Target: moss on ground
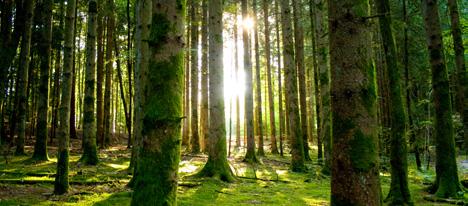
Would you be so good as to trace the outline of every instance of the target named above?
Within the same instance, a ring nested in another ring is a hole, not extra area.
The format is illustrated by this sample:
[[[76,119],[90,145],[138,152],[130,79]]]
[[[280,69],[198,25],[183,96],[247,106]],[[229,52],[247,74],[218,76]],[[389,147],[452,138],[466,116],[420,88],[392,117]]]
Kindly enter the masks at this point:
[[[293,173],[288,170],[291,157],[284,157],[268,155],[262,159],[262,164],[253,165],[242,162],[243,152],[233,153],[229,161],[235,175],[239,177],[231,184],[212,179],[202,179],[190,177],[202,168],[207,157],[203,155],[182,155],[179,171],[182,186],[178,186],[178,205],[248,205],[252,204],[269,205],[328,205],[330,193],[330,178],[320,174],[321,166],[316,164],[317,160],[313,159],[312,163],[307,163],[308,173]],[[119,146],[100,151],[100,162],[96,167],[78,163],[81,154],[72,150],[70,158],[70,172],[72,185],[69,194],[61,196],[52,195],[53,189],[53,176],[56,168],[55,152],[52,148],[50,154],[51,161],[37,163],[27,162],[28,157],[12,157],[10,164],[5,165],[3,160],[0,164],[0,205],[75,205],[79,206],[92,205],[130,205],[131,197],[131,190],[125,187],[126,182],[130,180],[131,176],[127,170],[130,158],[129,151],[123,146]],[[415,205],[451,205],[449,204],[428,202],[423,199],[426,194],[425,189],[436,178],[433,170],[421,172],[415,168],[414,158],[409,158],[409,177],[410,189]],[[29,185],[1,183],[1,180],[50,180],[52,183],[41,183]],[[381,171],[381,182],[383,195],[387,195],[390,185],[390,173]],[[73,182],[100,182],[103,184],[81,185],[73,184]],[[468,172],[468,171],[461,171],[462,179],[468,179]],[[28,154],[32,155],[32,150],[26,147]],[[316,153],[316,149],[312,149],[311,154]],[[464,198],[468,203],[468,193]],[[310,157],[316,158],[316,154]]]

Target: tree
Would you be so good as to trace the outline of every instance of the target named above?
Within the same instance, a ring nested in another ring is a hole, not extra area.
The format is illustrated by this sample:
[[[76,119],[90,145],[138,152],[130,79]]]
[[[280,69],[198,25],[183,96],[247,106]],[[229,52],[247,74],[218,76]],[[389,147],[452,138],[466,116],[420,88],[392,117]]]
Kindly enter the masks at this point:
[[[304,41],[303,28],[301,23],[302,19],[302,0],[293,0],[293,14],[295,45],[295,60],[296,64],[297,74],[299,85],[299,94],[300,116],[301,132],[303,142],[304,152],[304,156],[307,161],[311,160],[309,153],[307,126],[307,115],[306,92],[306,79],[304,60]]]
[[[201,37],[202,47],[201,70],[201,90],[200,125],[201,135],[202,135],[201,139],[203,139],[204,151],[209,151],[207,150],[208,142],[208,130],[209,126],[208,117],[208,95],[209,85],[208,78],[209,74],[208,63],[208,8],[208,0],[202,0],[202,14]]]
[[[104,146],[104,128],[103,93],[104,71],[104,29],[105,31],[103,20],[103,14],[102,16],[103,11],[102,6],[105,0],[98,0],[98,4],[97,25],[98,23],[97,30],[97,63],[96,68],[97,72],[96,91],[96,134],[99,145],[102,149]]]
[[[289,5],[290,0],[281,0],[281,7],[282,38],[283,42],[283,53],[285,76],[285,84],[287,115],[289,123],[289,135],[292,159],[291,162],[291,169],[295,172],[302,172],[306,170],[305,164],[302,131],[298,125],[300,122],[298,103],[297,78],[297,72],[294,60],[294,46],[291,38],[292,34],[291,15],[291,11]]]
[[[38,15],[41,27],[40,36],[41,34],[41,41],[38,46],[40,58],[40,77],[38,101],[37,114],[37,128],[36,141],[34,149],[33,159],[41,161],[47,161],[48,159],[47,147],[48,129],[49,84],[49,73],[51,69],[52,33],[52,18],[53,0],[47,0],[38,5],[40,13]]]
[[[28,100],[27,92],[28,78],[28,74],[30,63],[30,53],[31,37],[32,33],[31,29],[33,22],[33,14],[34,10],[35,2],[34,0],[27,0],[23,2],[23,6],[25,14],[24,30],[21,38],[22,40],[21,42],[20,61],[17,74],[17,88],[18,88],[16,100],[17,104],[17,111],[18,109],[16,120],[18,125],[17,128],[17,135],[16,148],[15,155],[25,155],[24,146],[25,142],[26,116]]]
[[[464,130],[464,149],[468,155],[468,99],[468,75],[465,66],[464,46],[463,42],[462,33],[460,25],[458,6],[457,0],[448,0],[448,7],[450,12],[451,28],[452,35],[453,39],[453,45],[455,52],[456,74],[457,72],[456,82],[457,86],[456,97],[456,109],[462,118]]]
[[[264,25],[265,39],[265,46],[264,48],[266,64],[267,79],[268,95],[268,100],[270,119],[270,124],[271,146],[271,152],[274,154],[278,154],[278,149],[277,144],[276,133],[275,112],[274,93],[272,83],[271,59],[270,38],[270,26],[268,18],[269,18],[269,0],[263,0],[262,3]]]
[[[459,182],[457,169],[452,119],[452,111],[449,87],[449,82],[442,48],[443,48],[442,34],[440,24],[437,0],[424,0],[423,5],[424,9],[423,13],[426,32],[426,36],[432,75],[432,87],[434,99],[435,119],[434,126],[435,124],[436,163],[436,180],[432,189],[436,196],[445,198],[454,197],[454,198],[462,196],[463,192]]]
[[[95,108],[95,88],[96,82],[95,78],[96,74],[96,58],[95,60],[96,53],[97,13],[97,3],[95,0],[91,0],[88,4],[88,26],[86,46],[86,72],[85,76],[86,80],[85,83],[84,112],[83,116],[84,120],[83,131],[83,154],[81,159],[85,164],[92,165],[96,165],[98,162],[97,150],[96,141],[96,123],[94,114]]]
[[[111,91],[112,87],[113,65],[114,60],[113,59],[113,47],[114,49],[113,35],[115,27],[114,6],[114,0],[107,0],[107,21],[106,44],[106,52],[105,56],[106,60],[105,66],[106,66],[105,80],[104,103],[104,126],[103,147],[106,147],[110,145],[111,131],[111,99],[112,93]]]
[[[256,81],[255,90],[255,94],[256,94],[255,98],[256,102],[255,106],[255,113],[256,119],[255,124],[256,130],[258,137],[258,146],[257,153],[260,157],[265,155],[264,148],[263,126],[262,119],[262,107],[261,82],[261,78],[260,72],[261,74],[259,47],[258,27],[257,18],[257,0],[252,0],[253,9],[253,22],[255,22],[254,29],[254,39],[255,61],[255,83]]]
[[[69,139],[70,137],[69,130],[71,91],[71,87],[73,75],[72,70],[73,58],[72,53],[73,55],[74,33],[75,9],[76,5],[75,0],[69,0],[67,3],[65,26],[65,35],[63,51],[64,55],[61,91],[61,98],[59,112],[59,123],[58,134],[59,139],[58,144],[58,150],[57,173],[55,178],[54,193],[60,195],[68,192],[69,184],[68,176],[69,170]]]
[[[375,71],[371,60],[369,39],[371,26],[362,19],[368,15],[369,1],[353,0],[330,0],[329,5],[330,57],[331,67],[331,92],[332,120],[333,127],[331,185],[331,205],[381,205],[379,176],[378,139],[377,132],[376,107]]]
[[[242,33],[244,52],[244,59],[243,57],[246,82],[245,100],[244,102],[245,106],[246,124],[247,146],[247,152],[245,156],[244,161],[249,162],[258,162],[258,160],[255,151],[255,143],[253,127],[253,93],[252,95],[253,90],[253,86],[252,66],[250,52],[250,36],[248,28],[243,27]],[[241,0],[242,20],[246,21],[248,17],[248,0]]]
[[[210,124],[208,136],[209,149],[208,150],[208,161],[198,175],[203,176],[218,178],[223,181],[229,182],[233,181],[233,175],[227,160],[226,145],[226,137],[224,105],[223,56],[223,23],[222,19],[223,9],[223,0],[210,0],[208,5],[209,9],[209,66],[210,70],[209,75],[209,88],[210,92],[209,101],[210,102],[209,109]]]
[[[279,0],[275,0],[275,20],[276,22],[275,26],[276,32],[276,40],[277,56],[278,62],[277,66],[278,72],[277,70],[278,78],[278,97],[279,122],[280,126],[279,131],[280,145],[279,143],[280,149],[280,155],[283,156],[283,136],[286,130],[285,127],[285,116],[283,110],[283,96],[282,75],[281,58],[280,37],[280,31],[279,27],[280,23],[279,12],[279,5],[278,1],[281,1]]]
[[[381,35],[387,69],[387,74],[389,79],[390,93],[390,97],[389,101],[390,105],[390,119],[391,132],[390,149],[391,177],[391,184],[389,193],[386,200],[393,205],[411,205],[412,203],[408,185],[407,150],[405,121],[406,120],[402,97],[401,93],[400,68],[397,61],[397,53],[392,30],[392,21],[390,9],[390,4],[388,0],[378,0],[376,3],[378,13],[386,15],[379,16],[380,33]]]
[[[191,128],[190,151],[193,153],[200,153],[200,146],[198,124],[198,91],[199,87],[198,86],[199,82],[198,54],[199,34],[198,30],[199,30],[198,20],[199,0],[192,0],[190,8],[191,10],[190,14],[191,16],[191,42],[190,40],[191,46],[191,66],[190,64],[191,72]]]
[[[139,100],[140,108],[136,110],[142,128],[138,131],[141,139],[138,145],[137,171],[138,175],[135,180],[134,191],[131,205],[176,205],[177,175],[180,153],[181,129],[183,116],[182,111],[182,102],[184,70],[184,54],[183,50],[184,46],[183,37],[185,1],[155,1],[155,8],[150,1],[142,0],[137,2],[137,43],[144,45],[137,46],[137,58],[145,57],[145,52],[150,52],[147,67],[142,67],[137,63],[137,72],[135,84],[139,91],[136,95]]]

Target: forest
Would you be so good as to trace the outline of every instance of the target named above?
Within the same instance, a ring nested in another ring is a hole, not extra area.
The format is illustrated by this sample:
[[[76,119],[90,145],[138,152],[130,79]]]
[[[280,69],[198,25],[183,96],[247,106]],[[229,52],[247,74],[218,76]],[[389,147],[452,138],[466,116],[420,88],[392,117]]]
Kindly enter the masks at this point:
[[[468,205],[468,51],[468,1],[460,0],[0,0],[0,205],[149,205],[292,205],[372,206],[391,205]]]

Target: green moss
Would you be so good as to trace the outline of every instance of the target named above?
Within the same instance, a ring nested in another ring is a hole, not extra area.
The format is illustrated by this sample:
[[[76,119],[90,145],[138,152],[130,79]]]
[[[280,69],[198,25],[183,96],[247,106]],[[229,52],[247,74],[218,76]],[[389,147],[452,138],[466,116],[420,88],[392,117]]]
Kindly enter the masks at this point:
[[[377,165],[377,159],[378,155],[376,149],[377,149],[374,143],[374,137],[365,135],[361,130],[355,131],[353,139],[350,142],[350,156],[354,169],[361,171],[368,171]]]
[[[377,99],[376,80],[375,72],[375,68],[371,62],[366,68],[367,80],[367,84],[366,88],[361,91],[361,97],[363,100],[364,105],[369,113],[374,114],[375,112],[375,104]]]
[[[152,23],[150,32],[149,43],[153,48],[157,50],[158,49],[163,45],[163,40],[165,40],[168,34],[171,29],[171,24],[169,20],[167,18],[166,14],[156,13],[155,12],[152,19]]]
[[[59,156],[57,166],[57,174],[55,180],[54,194],[60,195],[63,194],[67,193],[69,188],[69,176],[68,178],[69,170],[69,153],[68,148],[64,150],[59,152]]]

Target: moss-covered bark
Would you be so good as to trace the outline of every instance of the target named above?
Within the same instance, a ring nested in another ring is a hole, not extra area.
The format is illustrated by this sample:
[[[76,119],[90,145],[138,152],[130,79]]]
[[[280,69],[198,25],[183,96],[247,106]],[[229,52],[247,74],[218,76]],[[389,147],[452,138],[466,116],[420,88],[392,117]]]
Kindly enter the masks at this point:
[[[114,0],[107,0],[106,4],[107,8],[107,19],[106,42],[106,52],[105,56],[106,60],[105,65],[106,69],[105,74],[105,79],[104,102],[104,108],[103,113],[104,117],[103,122],[103,133],[104,131],[103,140],[103,145],[101,146],[107,147],[110,145],[111,131],[111,118],[112,120],[111,111],[111,98],[112,94],[113,72],[114,69],[113,64],[114,60],[113,59],[113,51],[114,47],[113,36],[115,24],[114,9]]]
[[[463,197],[463,192],[459,182],[456,161],[455,146],[452,119],[452,111],[449,84],[443,51],[443,44],[439,16],[437,0],[423,0],[423,6],[425,9],[423,13],[426,31],[426,35],[432,74],[432,86],[434,98],[435,118],[435,133],[436,155],[436,181],[434,187],[435,196],[446,198],[450,197],[454,198]]]
[[[92,165],[96,165],[98,161],[96,139],[96,124],[94,112],[95,110],[95,87],[96,79],[95,81],[96,71],[96,44],[97,22],[96,24],[97,16],[97,4],[95,0],[91,0],[88,4],[88,26],[86,45],[86,54],[85,89],[83,123],[83,154],[80,160],[87,164]]]
[[[75,18],[76,0],[69,0],[67,3],[65,26],[65,35],[63,51],[64,55],[63,70],[61,81],[62,82],[61,89],[61,100],[59,110],[59,122],[60,122],[58,130],[58,152],[57,173],[55,178],[54,193],[60,195],[68,192],[69,184],[68,178],[69,168],[69,140],[70,136],[69,132],[70,116],[71,89],[72,79],[73,55],[74,34],[75,24],[74,25]]]
[[[15,155],[25,155],[24,147],[25,141],[26,117],[26,113],[28,101],[27,96],[28,74],[30,63],[30,51],[31,37],[32,33],[31,29],[33,21],[33,14],[35,2],[34,0],[28,0],[24,2],[24,10],[25,14],[24,21],[24,28],[23,33],[21,39],[21,49],[19,59],[19,65],[17,73],[17,98],[17,116],[15,121],[17,121],[17,131],[16,148]]]
[[[291,37],[293,33],[291,22],[291,10],[289,6],[289,0],[281,0],[281,17],[282,29],[283,51],[284,62],[285,82],[287,121],[289,121],[289,136],[291,151],[291,169],[295,172],[302,172],[306,170],[305,163],[302,130],[300,126],[299,103],[298,99],[297,72],[294,60],[294,47],[293,40]]]
[[[103,121],[104,123],[103,102],[103,94],[104,72],[104,43],[103,45],[104,39],[104,29],[105,31],[103,20],[103,14],[102,7],[98,7],[97,24],[97,63],[96,68],[97,72],[96,89],[96,138],[99,143],[99,147],[104,147],[104,142],[103,137],[104,133],[103,128],[104,130]],[[104,2],[104,0],[98,0],[98,5],[102,5]]]
[[[245,156],[244,161],[249,162],[258,162],[258,160],[255,151],[254,126],[254,122],[253,115],[254,110],[253,93],[253,77],[250,47],[250,33],[247,29],[243,28],[242,34],[244,51],[244,69],[246,81],[245,101],[244,102],[245,118],[246,124],[245,131],[247,138],[247,152]],[[242,14],[242,18],[245,19],[249,17],[248,10],[248,0],[242,0],[241,3]]]
[[[37,113],[37,122],[36,129],[37,127],[36,140],[34,150],[33,159],[43,161],[48,161],[47,147],[48,129],[48,125],[49,81],[49,74],[51,66],[52,34],[52,18],[53,0],[47,0],[38,5],[40,11],[37,15],[41,25],[41,29],[40,33],[41,37],[41,41],[38,45],[40,60],[40,77]]]
[[[208,129],[209,125],[208,118],[208,92],[209,87],[208,76],[209,76],[208,71],[208,15],[208,0],[202,0],[202,10],[201,41],[202,50],[201,65],[201,84],[200,117],[200,131],[201,137],[200,135],[202,150],[206,152],[208,144]]]
[[[223,181],[229,182],[233,181],[233,175],[227,160],[226,145],[226,131],[224,99],[224,87],[223,48],[223,20],[222,22],[223,5],[222,0],[212,0],[208,6],[209,8],[209,53],[209,66],[210,70],[209,77],[209,88],[210,92],[209,101],[210,125],[208,137],[208,145],[210,145],[208,152],[209,155],[208,160],[204,167],[198,175],[203,176],[218,178]]]
[[[401,91],[401,74],[397,59],[397,53],[392,30],[392,23],[389,0],[378,0],[376,3],[378,13],[387,15],[379,16],[380,31],[387,68],[387,74],[389,79],[390,93],[389,105],[390,105],[391,136],[390,145],[391,181],[390,190],[386,200],[392,205],[413,205],[408,185],[407,151],[406,132],[406,120]]]
[[[198,64],[199,32],[199,0],[191,0],[190,10],[191,26],[190,30],[191,40],[190,39],[191,47],[190,53],[191,65],[190,64],[191,72],[191,79],[190,83],[191,87],[191,98],[190,96],[191,104],[191,126],[190,151],[193,153],[199,153],[200,151],[199,124],[198,126],[198,105],[199,83],[199,68]]]
[[[378,138],[377,134],[376,103],[375,73],[370,54],[370,25],[362,19],[368,15],[369,7],[369,0],[331,0],[328,7],[329,13],[331,80],[331,97],[333,133],[332,152],[331,205],[381,205],[381,193],[379,179]]]
[[[139,134],[137,159],[136,170],[138,174],[134,180],[134,190],[131,205],[176,205],[177,184],[178,178],[177,174],[180,155],[182,112],[184,80],[184,62],[183,43],[185,0],[171,1],[150,1],[144,0],[138,2],[137,13],[137,50],[136,85],[137,89],[136,96],[138,100],[136,114],[141,128],[136,130]],[[150,57],[145,64],[146,57]]]

